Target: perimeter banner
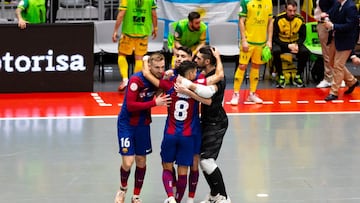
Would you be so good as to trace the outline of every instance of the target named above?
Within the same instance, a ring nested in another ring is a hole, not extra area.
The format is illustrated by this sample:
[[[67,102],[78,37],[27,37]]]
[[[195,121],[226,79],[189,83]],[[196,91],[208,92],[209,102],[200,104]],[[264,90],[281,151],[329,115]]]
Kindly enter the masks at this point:
[[[205,23],[215,22],[238,21],[238,14],[240,6],[240,0],[161,0],[157,2],[158,8],[158,15],[159,19],[162,19],[166,21],[177,21],[184,18],[187,18],[188,13],[192,11],[198,11],[201,15]]]
[[[22,30],[17,27],[17,24],[0,24],[0,93],[40,92],[89,92],[93,91],[93,83],[94,61],[93,54],[94,32],[94,27],[93,23],[58,23],[54,24],[28,25],[26,29]]]

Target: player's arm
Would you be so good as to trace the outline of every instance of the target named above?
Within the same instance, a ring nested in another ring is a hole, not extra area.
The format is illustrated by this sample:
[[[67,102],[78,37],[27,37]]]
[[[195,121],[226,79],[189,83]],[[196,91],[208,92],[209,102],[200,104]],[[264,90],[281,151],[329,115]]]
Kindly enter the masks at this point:
[[[141,83],[138,78],[134,77],[132,77],[129,82],[128,89],[126,93],[127,103],[127,107],[130,112],[137,111],[145,110],[155,106],[169,105],[167,104],[171,103],[171,99],[168,95],[162,94],[156,95],[155,99],[154,99],[150,101],[137,101],[138,96],[140,93],[139,88],[138,88]]]
[[[246,33],[245,29],[246,31],[245,25],[246,17],[242,16],[239,16],[239,26],[241,38],[240,37],[242,49],[245,52],[247,52],[249,47],[246,37],[245,33]]]
[[[271,49],[272,49],[272,45],[273,29],[273,23],[274,21],[272,16],[273,15],[269,16],[268,20],[267,35],[267,43],[266,45]]]
[[[216,59],[216,65],[215,74],[210,76],[206,78],[206,85],[211,85],[215,84],[220,81],[224,78],[224,71],[222,62],[220,54],[216,48],[215,47],[212,49],[211,50]]]
[[[201,84],[196,84],[187,79],[180,76],[178,76],[177,81],[177,85],[179,86],[183,86],[188,89],[192,91],[201,97],[206,98],[211,98],[217,91],[218,90],[216,85],[210,85],[206,86]]]
[[[178,84],[175,84],[175,90],[180,93],[187,95],[196,100],[202,103],[207,105],[211,105],[212,101],[212,99],[210,98],[205,98],[200,96],[196,93],[187,88],[182,85]]]
[[[113,33],[112,40],[113,42],[117,42],[117,41],[120,36],[118,35],[118,31],[123,20],[124,16],[126,12],[126,10],[121,8],[119,8],[119,10],[115,24]]]
[[[22,29],[25,29],[26,28],[26,24],[29,23],[23,19],[21,13],[23,10],[23,8],[17,7],[15,11],[16,16],[18,20],[18,27]]]
[[[149,57],[150,56],[146,55],[143,58],[143,67],[142,71],[145,78],[151,82],[154,86],[159,87],[160,84],[160,80],[158,79],[150,72],[150,68],[148,63]]]
[[[198,46],[196,48],[193,52],[193,56],[197,56],[196,55],[200,49],[202,47],[206,45],[206,36],[207,38],[206,34],[206,30],[204,30],[200,37]]]
[[[155,8],[153,9],[152,10],[152,23],[153,27],[152,36],[154,40],[157,36],[158,26],[157,17],[157,13]]]

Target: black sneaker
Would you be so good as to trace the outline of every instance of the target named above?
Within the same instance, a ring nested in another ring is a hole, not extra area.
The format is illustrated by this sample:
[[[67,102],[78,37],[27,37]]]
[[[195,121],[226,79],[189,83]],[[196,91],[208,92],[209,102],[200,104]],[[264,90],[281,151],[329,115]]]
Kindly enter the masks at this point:
[[[304,84],[302,79],[300,75],[296,75],[293,79],[293,85],[297,86],[298,87],[304,87]]]
[[[285,78],[282,74],[281,76],[280,74],[279,79],[277,86],[279,88],[284,88],[286,84]]]

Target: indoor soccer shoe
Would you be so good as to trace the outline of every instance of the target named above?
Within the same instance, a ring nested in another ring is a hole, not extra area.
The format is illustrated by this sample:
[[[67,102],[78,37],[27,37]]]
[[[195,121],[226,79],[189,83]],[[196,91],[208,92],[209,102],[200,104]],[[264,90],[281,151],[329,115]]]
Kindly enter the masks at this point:
[[[238,105],[239,99],[239,93],[233,93],[232,98],[230,102],[230,104],[236,106],[234,105]]]
[[[115,199],[115,203],[124,203],[125,201],[126,189],[121,188],[121,189],[117,191]]]
[[[304,87],[304,84],[302,79],[300,75],[296,75],[293,79],[293,85],[297,86],[298,87]]]
[[[166,203],[177,203],[174,197],[172,196],[168,198],[163,202]]]
[[[138,195],[134,195],[132,198],[132,202],[130,203],[142,203],[142,202],[139,196]]]

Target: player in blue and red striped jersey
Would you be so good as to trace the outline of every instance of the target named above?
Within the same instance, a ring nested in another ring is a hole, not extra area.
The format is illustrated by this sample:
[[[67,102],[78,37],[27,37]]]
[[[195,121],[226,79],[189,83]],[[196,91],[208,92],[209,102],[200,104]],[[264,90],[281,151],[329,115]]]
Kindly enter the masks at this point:
[[[201,97],[195,94],[192,98],[186,95],[180,94],[176,92],[175,80],[167,80],[163,79],[159,80],[149,74],[147,68],[147,60],[144,56],[144,76],[155,85],[166,91],[171,96],[172,102],[168,108],[168,116],[166,122],[164,133],[164,136],[161,147],[161,152],[163,171],[163,182],[168,198],[165,202],[170,203],[180,202],[184,194],[186,188],[188,167],[193,165],[194,145],[194,137],[201,136],[199,114],[199,101],[201,102],[208,103],[208,100]],[[197,75],[196,63],[189,61],[183,61],[176,70],[177,74],[186,78],[189,80],[194,80]],[[175,200],[172,188],[173,175],[173,169],[174,161],[178,166],[177,170],[178,174],[178,180],[176,186],[176,200]],[[199,87],[201,88],[206,89],[206,87]]]
[[[151,153],[152,149],[150,135],[151,111],[151,107],[162,105],[167,105],[170,101],[169,95],[160,95],[155,97],[158,88],[151,84],[144,76],[141,71],[130,77],[128,88],[127,86],[123,105],[119,115],[117,124],[118,132],[119,152],[122,157],[122,162],[120,170],[120,176],[121,182],[120,189],[117,193],[115,199],[115,203],[123,203],[125,198],[125,194],[127,190],[127,184],[130,173],[130,170],[135,160],[136,165],[134,187],[132,203],[141,203],[140,197],[139,197],[146,171],[146,155]],[[153,54],[150,58],[149,63],[150,74],[157,78],[161,78],[163,74],[165,65],[165,57],[161,54]]]

